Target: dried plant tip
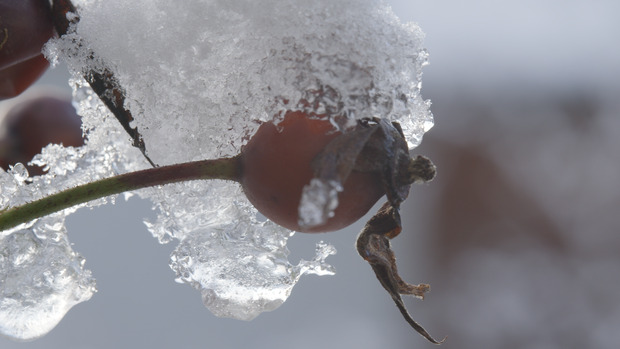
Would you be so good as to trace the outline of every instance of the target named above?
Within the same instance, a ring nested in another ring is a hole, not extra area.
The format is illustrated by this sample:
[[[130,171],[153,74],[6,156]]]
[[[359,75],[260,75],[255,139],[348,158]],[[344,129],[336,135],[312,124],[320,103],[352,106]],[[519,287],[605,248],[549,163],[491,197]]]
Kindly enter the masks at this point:
[[[429,341],[434,344],[441,344],[445,341],[447,337],[444,337],[442,340],[438,341],[431,336],[428,332],[411,317],[403,303],[401,297],[393,298],[396,305],[405,319],[410,325],[413,328],[421,335]]]
[[[91,71],[84,75],[85,80],[88,82],[93,90],[116,118],[133,141],[133,146],[139,149],[145,158],[153,167],[157,166],[150,158],[147,154],[145,144],[142,136],[136,127],[131,128],[130,124],[134,119],[130,111],[124,107],[125,102],[123,90],[114,76],[112,72],[107,69],[102,73]],[[71,0],[55,0],[52,8],[54,24],[57,32],[61,36],[67,33],[71,24],[76,24],[79,20],[76,9]],[[77,14],[70,19],[66,16],[70,13]]]
[[[435,177],[436,173],[436,168],[430,159],[424,156],[418,155],[417,157],[411,158],[407,167],[406,172],[403,176],[403,182],[414,183],[423,183],[431,181]]]
[[[401,295],[412,295],[423,300],[425,292],[430,291],[430,286],[426,284],[413,285],[404,281],[398,274],[395,256],[390,247],[390,239],[398,235],[402,229],[399,212],[388,202],[382,206],[378,213],[369,220],[358,237],[356,245],[358,252],[371,266],[381,284],[390,295],[406,321],[421,335],[434,344],[441,344],[445,339],[438,341],[431,337],[429,333],[412,318],[408,312],[402,300]]]
[[[52,11],[53,19],[56,30],[59,35],[63,35],[67,33],[70,24],[77,22],[77,17],[70,21],[66,16],[70,13],[76,13],[76,9],[70,0],[53,0]]]

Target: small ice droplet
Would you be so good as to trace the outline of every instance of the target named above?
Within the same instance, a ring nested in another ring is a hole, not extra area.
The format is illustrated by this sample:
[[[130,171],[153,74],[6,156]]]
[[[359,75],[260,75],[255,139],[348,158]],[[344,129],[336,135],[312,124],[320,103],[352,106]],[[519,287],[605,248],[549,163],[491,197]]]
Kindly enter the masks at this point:
[[[428,50],[424,48],[419,52],[419,56],[418,58],[420,61],[420,65],[423,67],[429,65],[429,55]]]
[[[316,246],[315,253],[315,257],[310,261],[301,261],[297,267],[300,274],[311,274],[320,276],[329,275],[334,275],[335,271],[334,267],[330,265],[325,262],[326,258],[337,253],[336,249],[333,245],[320,241]]]
[[[9,171],[9,172],[18,183],[23,183],[29,178],[29,174],[28,170],[24,164],[20,163],[17,163],[11,167]]]

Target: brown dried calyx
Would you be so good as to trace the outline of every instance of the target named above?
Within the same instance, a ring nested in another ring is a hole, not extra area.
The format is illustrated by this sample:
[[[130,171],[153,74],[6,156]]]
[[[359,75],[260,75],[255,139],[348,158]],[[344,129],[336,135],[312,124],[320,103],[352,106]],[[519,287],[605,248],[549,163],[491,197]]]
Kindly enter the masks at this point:
[[[426,284],[412,285],[402,280],[398,273],[394,254],[390,247],[390,240],[398,235],[402,229],[399,211],[400,205],[407,197],[412,183],[426,183],[435,177],[435,167],[429,159],[423,156],[411,157],[401,128],[398,123],[375,118],[360,121],[354,130],[344,133],[332,140],[314,160],[312,165],[315,170],[315,177],[323,180],[344,183],[352,171],[379,173],[388,200],[368,222],[359,235],[356,244],[358,252],[371,266],[381,284],[390,295],[406,321],[419,333],[432,343],[439,344],[446,340],[437,341],[411,317],[403,303],[401,295],[412,295],[423,300],[425,292],[430,291],[430,286]]]
[[[381,208],[378,213],[369,220],[358,237],[356,244],[358,252],[371,266],[381,284],[390,295],[406,321],[421,335],[434,344],[441,344],[445,338],[440,341],[435,340],[426,330],[413,319],[407,310],[402,300],[401,295],[412,295],[418,298],[423,299],[426,292],[430,291],[430,285],[426,284],[413,285],[402,280],[398,273],[395,256],[390,247],[390,240],[396,236],[401,232],[402,228],[400,220],[400,215],[397,208],[386,202]]]

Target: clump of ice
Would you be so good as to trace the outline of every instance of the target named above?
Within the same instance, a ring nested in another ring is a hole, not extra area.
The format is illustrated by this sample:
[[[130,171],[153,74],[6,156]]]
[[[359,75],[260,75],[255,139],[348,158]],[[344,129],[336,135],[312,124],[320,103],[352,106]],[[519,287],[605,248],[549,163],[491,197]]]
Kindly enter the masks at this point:
[[[187,238],[182,240],[171,256],[171,267],[177,272],[177,281],[190,284],[201,292],[204,305],[216,316],[233,318],[243,320],[251,320],[263,312],[273,310],[280,306],[289,296],[293,287],[303,274],[332,275],[335,271],[325,263],[325,258],[336,252],[331,245],[321,244],[317,246],[317,254],[312,261],[302,261],[294,267],[287,259],[288,251],[285,244],[290,233],[272,226],[274,234],[268,237],[262,235],[262,230],[267,227],[256,222],[241,222],[234,230],[212,230],[198,231]],[[258,241],[267,238],[271,241]]]
[[[53,215],[40,220],[31,226],[0,237],[0,333],[21,340],[30,340],[45,334],[56,326],[70,308],[79,303],[90,299],[95,291],[95,283],[89,270],[84,269],[84,259],[72,250],[64,230],[64,215]]]
[[[41,336],[53,329],[69,310],[75,305],[91,298],[95,290],[95,281],[89,270],[85,269],[85,259],[73,250],[65,229],[65,218],[79,208],[73,207],[46,217],[0,232],[0,334],[19,340],[30,340]],[[77,148],[49,145],[32,162],[45,167],[48,171],[47,175],[30,178],[24,164],[17,164],[7,172],[0,171],[0,210],[20,205],[77,185],[144,167],[141,154],[127,142],[127,137],[122,129],[114,119],[110,119],[96,97],[78,81],[75,86],[77,106],[89,139],[83,147]],[[80,205],[94,207],[115,199],[108,198]]]
[[[336,253],[331,245],[320,245],[315,256],[310,262],[301,260],[297,265],[290,264],[287,257],[289,253],[286,244],[291,232],[269,221],[261,221],[257,216],[256,211],[245,198],[239,185],[231,182],[218,181],[213,183],[193,182],[174,184],[163,188],[152,188],[141,190],[138,194],[152,199],[159,216],[155,220],[146,222],[148,228],[162,242],[178,239],[179,244],[171,256],[170,267],[176,272],[176,281],[187,283],[200,291],[205,306],[217,316],[246,320],[251,320],[262,312],[274,310],[288,298],[293,287],[303,274],[333,275],[333,268],[324,261],[330,255]]]
[[[124,88],[127,103],[144,138],[149,157],[161,165],[237,154],[262,121],[272,120],[286,110],[301,110],[327,116],[343,132],[361,118],[378,117],[400,122],[412,148],[419,143],[424,132],[433,125],[429,105],[420,95],[421,67],[427,63],[427,53],[421,46],[423,35],[416,25],[401,23],[386,5],[377,0],[267,0],[261,1],[239,0],[74,0],[81,19],[72,33],[47,45],[47,55],[52,61],[65,60],[75,75],[75,95],[88,137],[88,144],[79,150],[50,146],[37,161],[49,167],[50,174],[34,179],[30,185],[13,185],[15,177],[2,176],[2,207],[17,205],[67,187],[144,167],[148,165],[104,106],[78,76],[88,71],[110,69]],[[333,269],[323,261],[334,249],[328,245],[320,245],[314,259],[294,265],[288,263],[286,243],[290,233],[270,222],[261,221],[236,184],[213,181],[184,183],[138,191],[139,195],[152,200],[159,217],[146,225],[161,242],[179,241],[170,264],[177,274],[177,280],[188,283],[200,290],[205,303],[216,315],[248,319],[278,306],[288,297],[291,288],[303,273],[330,274]],[[338,202],[331,199],[315,191],[314,207],[328,216]],[[57,317],[63,317],[66,307],[59,307]],[[57,230],[66,239],[61,222]]]

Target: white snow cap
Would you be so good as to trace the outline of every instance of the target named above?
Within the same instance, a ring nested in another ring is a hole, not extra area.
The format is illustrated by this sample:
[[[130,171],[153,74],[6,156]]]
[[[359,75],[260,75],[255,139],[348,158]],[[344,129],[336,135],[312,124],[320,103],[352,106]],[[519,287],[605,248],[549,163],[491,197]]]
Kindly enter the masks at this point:
[[[102,63],[112,69],[126,91],[130,109],[136,118],[136,125],[145,138],[149,154],[158,164],[164,164],[237,154],[244,141],[257,127],[256,120],[270,120],[282,110],[302,108],[297,103],[305,98],[317,113],[327,112],[332,116],[345,115],[352,119],[375,116],[400,122],[412,147],[419,143],[423,133],[433,125],[428,103],[420,96],[421,67],[427,63],[428,54],[422,46],[423,34],[416,24],[401,23],[388,6],[377,0],[189,0],[178,2],[159,0],[76,0],[81,17],[77,30],[81,43],[94,51],[100,60],[89,60],[89,51],[83,49],[76,69],[100,68]]]

